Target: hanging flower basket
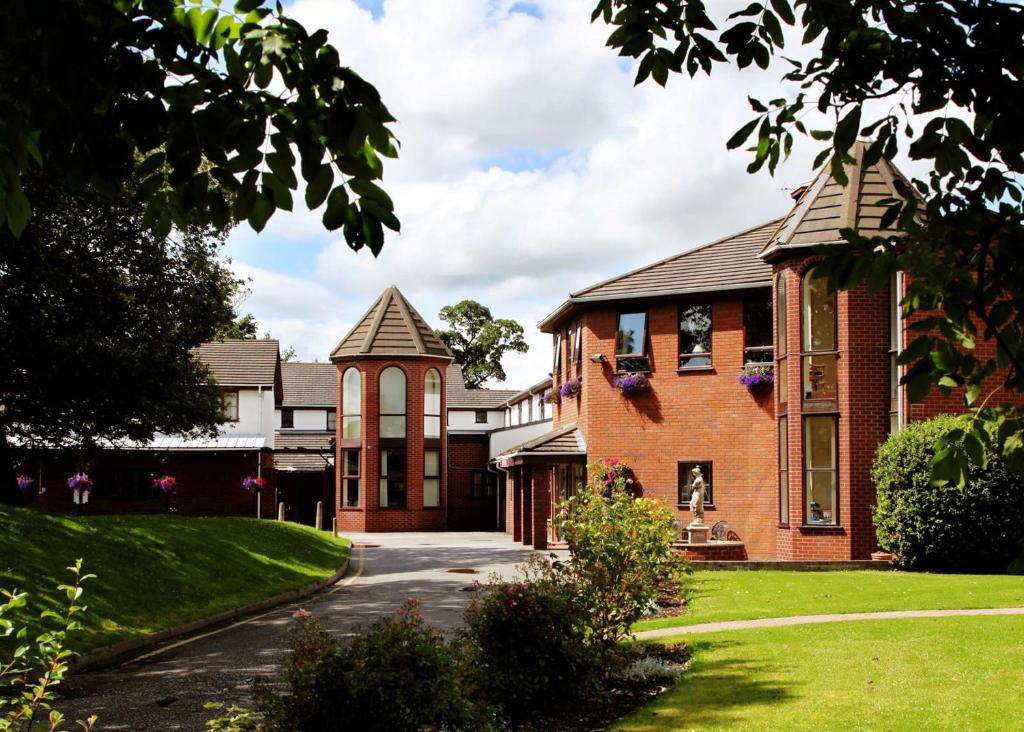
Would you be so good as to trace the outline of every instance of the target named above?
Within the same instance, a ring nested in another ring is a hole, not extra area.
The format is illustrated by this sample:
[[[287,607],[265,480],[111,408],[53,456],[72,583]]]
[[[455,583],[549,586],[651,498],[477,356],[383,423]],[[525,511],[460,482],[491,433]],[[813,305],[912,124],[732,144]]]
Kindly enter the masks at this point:
[[[624,394],[630,394],[642,391],[649,388],[649,382],[645,374],[641,373],[629,373],[615,377],[612,384]]]
[[[569,380],[562,384],[559,390],[559,395],[563,398],[573,397],[579,394],[582,388],[582,382],[580,378],[575,378]]]
[[[551,389],[546,389],[543,393],[541,399],[542,402],[548,404],[560,404],[560,397],[559,393]]]
[[[16,483],[19,489],[24,493],[28,493],[31,489],[35,481],[30,477],[26,475],[16,475]]]
[[[86,473],[77,473],[69,478],[67,482],[68,488],[74,491],[79,491],[84,494],[91,493],[93,486],[93,482]]]
[[[261,477],[254,477],[250,475],[245,477],[242,482],[243,489],[249,492],[261,493],[265,485],[266,481]]]
[[[175,492],[176,484],[176,478],[169,475],[163,475],[153,480],[153,486],[166,494],[172,494]]]
[[[774,384],[774,366],[770,364],[763,364],[759,365],[748,365],[743,368],[739,377],[739,381],[746,386],[748,390],[752,392],[769,388]]]

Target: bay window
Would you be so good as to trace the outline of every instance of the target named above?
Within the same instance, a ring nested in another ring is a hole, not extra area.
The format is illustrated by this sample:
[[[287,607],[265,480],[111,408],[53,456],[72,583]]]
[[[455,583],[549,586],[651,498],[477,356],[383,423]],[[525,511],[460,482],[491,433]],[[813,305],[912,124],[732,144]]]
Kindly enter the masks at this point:
[[[802,372],[803,400],[808,401],[837,400],[837,380],[836,295],[828,291],[827,278],[815,268],[808,271],[803,277],[802,308]]]

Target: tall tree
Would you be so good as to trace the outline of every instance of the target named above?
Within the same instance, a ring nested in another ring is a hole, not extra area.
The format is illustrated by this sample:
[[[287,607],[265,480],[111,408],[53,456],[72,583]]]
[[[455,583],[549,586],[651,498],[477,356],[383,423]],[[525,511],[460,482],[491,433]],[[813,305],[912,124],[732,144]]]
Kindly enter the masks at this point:
[[[911,159],[927,162],[931,170],[926,180],[898,181],[901,197],[891,201],[882,225],[896,224],[901,235],[869,239],[845,229],[846,246],[822,248],[833,287],[848,289],[866,281],[878,291],[897,269],[911,275],[902,312],[936,311],[921,324],[899,360],[910,367],[903,379],[910,400],[921,400],[933,385],[945,393],[961,388],[973,419],[961,449],[953,447],[962,435],[956,433],[936,457],[935,478],[963,482],[969,453],[982,461],[981,442],[993,445],[1018,472],[1024,470],[1024,415],[1019,407],[1001,402],[1006,393],[1024,391],[1024,176],[1024,9],[1021,4],[988,0],[794,0],[737,3],[721,28],[712,21],[702,0],[598,0],[593,16],[615,27],[607,42],[622,55],[640,59],[636,83],[652,78],[664,87],[671,72],[712,73],[717,63],[765,68],[786,43],[786,26],[797,29],[812,58],[803,62],[789,59],[783,82],[795,90],[772,100],[749,99],[755,116],[727,140],[729,149],[741,147],[753,136],[751,173],[766,166],[770,173],[789,154],[796,134],[827,142],[814,166],[830,161],[833,178],[846,186],[844,164],[851,163],[850,149],[859,137],[868,140],[865,165],[905,150]],[[813,109],[835,117],[834,129],[812,129],[803,121]],[[995,357],[981,356],[975,346],[981,338],[995,343]],[[986,380],[999,373],[998,387],[986,390]]]
[[[508,351],[526,353],[529,347],[523,337],[524,331],[520,324],[510,319],[495,319],[487,307],[473,300],[464,300],[453,306],[444,306],[440,312],[440,318],[451,326],[448,330],[437,330],[436,334],[454,354],[456,363],[462,366],[466,387],[478,388],[490,379],[502,381],[507,377],[500,361]]]
[[[0,366],[0,497],[15,495],[12,453],[39,447],[91,447],[106,439],[150,439],[155,431],[174,433],[213,433],[220,418],[219,391],[212,385],[209,372],[188,350],[206,340],[233,319],[232,298],[239,284],[217,254],[224,237],[208,227],[193,226],[174,236],[157,236],[144,222],[144,205],[128,195],[118,203],[91,191],[68,192],[63,185],[30,174],[24,184],[35,203],[34,216],[17,241],[9,230],[0,231]]]
[[[246,314],[237,317],[219,329],[214,335],[214,339],[248,339],[252,340],[256,339],[258,324],[252,314]]]
[[[263,8],[264,0],[237,0],[232,7],[217,0],[51,0],[47,2],[0,1],[0,224],[19,237],[37,204],[22,183],[29,170],[42,169],[50,181],[116,198],[135,175],[142,176],[135,193],[146,203],[145,220],[162,235],[195,222],[223,227],[230,221],[246,221],[259,232],[277,209],[292,210],[292,192],[304,189],[305,203],[314,210],[326,202],[322,223],[330,230],[341,229],[351,248],[366,246],[378,254],[383,242],[383,227],[399,230],[391,199],[375,182],[383,173],[381,156],[396,157],[398,148],[387,124],[394,122],[375,88],[342,64],[324,29],[311,33],[285,13],[281,3]],[[300,185],[293,149],[299,152]],[[135,164],[139,154],[146,156],[140,169]]]

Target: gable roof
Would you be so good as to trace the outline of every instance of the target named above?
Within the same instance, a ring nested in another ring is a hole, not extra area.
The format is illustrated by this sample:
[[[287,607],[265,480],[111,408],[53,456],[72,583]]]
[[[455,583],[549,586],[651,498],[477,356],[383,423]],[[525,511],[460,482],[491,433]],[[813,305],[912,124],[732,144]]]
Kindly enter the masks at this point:
[[[575,424],[569,424],[505,450],[497,457],[507,458],[523,455],[586,455],[586,445],[582,434]]]
[[[334,407],[336,402],[336,381],[337,367],[331,363],[285,362],[281,364],[282,382],[282,406],[288,407],[305,406]]]
[[[232,386],[261,386],[280,387],[281,374],[278,341],[272,339],[221,340],[203,343],[192,351],[212,372],[219,384]]]
[[[448,366],[446,376],[446,406],[450,408],[479,409],[496,409],[504,405],[511,396],[518,393],[514,390],[506,390],[479,388],[466,388],[461,365],[452,363]]]
[[[771,286],[771,267],[759,258],[759,254],[782,220],[776,219],[653,263],[572,293],[567,301],[538,324],[542,331],[551,327],[576,304],[595,302],[741,289]]]
[[[845,187],[838,184],[831,173],[831,167],[828,163],[807,187],[759,254],[766,262],[783,251],[827,243],[843,241],[840,229],[851,228],[866,236],[898,234],[896,229],[882,229],[879,222],[887,207],[878,203],[885,198],[901,198],[895,187],[895,180],[904,178],[897,168],[884,158],[869,167],[862,164],[867,144],[858,140],[850,151],[856,162],[845,166],[848,182]]]
[[[349,356],[399,356],[404,357],[431,356],[452,359],[453,355],[425,321],[396,287],[392,286],[384,291],[331,353],[331,359]]]

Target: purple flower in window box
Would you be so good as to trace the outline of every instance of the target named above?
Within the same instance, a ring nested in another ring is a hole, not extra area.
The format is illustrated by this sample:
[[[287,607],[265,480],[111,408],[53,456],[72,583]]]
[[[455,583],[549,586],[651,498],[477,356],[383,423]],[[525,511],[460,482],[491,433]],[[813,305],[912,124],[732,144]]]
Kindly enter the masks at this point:
[[[645,374],[641,373],[627,373],[615,377],[612,384],[623,393],[632,393],[642,391],[649,387],[649,383]]]
[[[760,364],[756,365],[748,365],[743,368],[739,377],[739,381],[752,391],[771,387],[774,382],[774,367],[770,364]]]
[[[562,384],[559,390],[559,395],[564,398],[575,396],[580,393],[582,386],[582,381],[578,378],[568,380]]]
[[[16,483],[19,489],[24,493],[28,493],[35,481],[31,477],[22,474],[16,476]]]
[[[77,473],[69,478],[67,482],[68,488],[72,490],[77,490],[86,493],[92,492],[93,482],[86,473]]]

